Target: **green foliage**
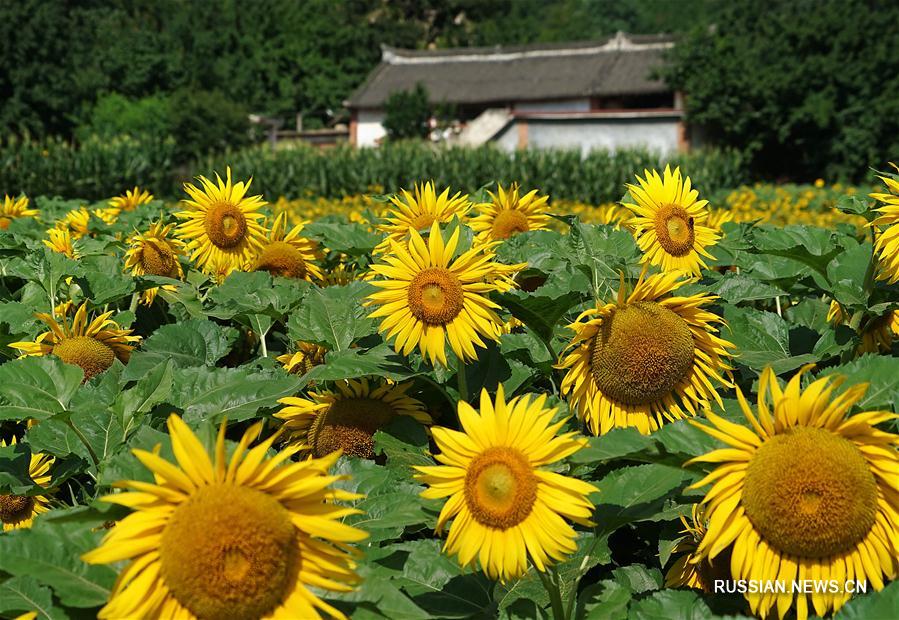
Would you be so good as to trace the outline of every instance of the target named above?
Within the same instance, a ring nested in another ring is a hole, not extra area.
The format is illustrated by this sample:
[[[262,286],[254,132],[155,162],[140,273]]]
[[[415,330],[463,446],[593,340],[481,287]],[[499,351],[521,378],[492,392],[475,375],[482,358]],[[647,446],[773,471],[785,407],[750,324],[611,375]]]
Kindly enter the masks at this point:
[[[690,121],[706,126],[713,138],[751,152],[753,168],[762,174],[810,180],[820,177],[857,179],[866,174],[869,164],[887,162],[899,149],[899,86],[896,81],[882,78],[899,56],[899,38],[889,34],[899,15],[896,3],[867,0],[822,3],[815,0],[773,0],[764,6],[765,19],[759,19],[759,4],[752,0],[723,3],[712,30],[702,25],[673,49],[672,64],[665,74],[672,85],[690,94],[687,98]]]
[[[398,91],[391,94],[385,104],[385,115],[383,124],[389,139],[394,140],[413,138],[424,138],[428,135],[429,129],[428,123],[431,115],[428,94],[423,85],[418,83],[412,91]]]
[[[116,93],[111,93],[98,99],[90,112],[87,122],[78,126],[77,136],[82,141],[93,135],[108,139],[126,135],[138,139],[162,140],[172,135],[171,102],[166,96],[156,95],[133,100]]]

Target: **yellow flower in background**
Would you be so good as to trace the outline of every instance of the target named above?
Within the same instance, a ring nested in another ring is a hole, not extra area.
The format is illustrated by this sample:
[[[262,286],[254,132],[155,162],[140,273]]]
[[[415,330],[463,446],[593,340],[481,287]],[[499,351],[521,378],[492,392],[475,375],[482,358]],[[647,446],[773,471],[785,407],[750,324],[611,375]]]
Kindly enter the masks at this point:
[[[360,274],[353,268],[347,266],[345,263],[342,262],[334,268],[329,270],[323,270],[323,277],[322,286],[343,286],[358,279]]]
[[[706,221],[706,225],[711,228],[720,233],[724,223],[734,221],[734,215],[731,211],[723,209],[710,210]]]
[[[0,494],[0,521],[3,531],[31,527],[35,516],[48,510],[48,498],[43,495],[37,495],[21,496],[5,494]],[[42,487],[48,487],[50,482],[49,469],[55,460],[52,456],[33,452],[30,456],[29,469],[29,476],[34,483]],[[0,438],[0,447],[4,447],[8,444]],[[14,436],[9,445],[16,445],[16,440]]]
[[[869,195],[883,205],[874,209],[878,216],[868,225],[875,228],[875,239],[874,250],[879,262],[878,278],[892,284],[899,281],[899,224],[899,183],[896,179],[886,176],[879,176],[886,186],[888,193],[875,192]],[[894,168],[899,169],[895,164],[891,164]]]
[[[88,234],[89,232],[90,212],[84,207],[80,207],[79,209],[75,209],[68,212],[63,220],[58,221],[56,227],[69,230],[74,238],[78,239]]]
[[[2,206],[0,206],[0,230],[4,230],[8,229],[12,219],[24,217],[36,217],[39,213],[37,209],[29,209],[29,198],[23,195],[17,198],[10,197],[9,195],[4,195]]]
[[[880,316],[870,317],[860,325],[860,333],[861,341],[857,349],[857,354],[872,353],[891,353],[893,342],[899,334],[899,311],[891,310]],[[849,319],[845,315],[841,306],[836,300],[832,299],[826,320],[835,325],[847,324]]]
[[[112,366],[116,358],[126,364],[135,343],[139,342],[140,336],[131,336],[132,330],[120,328],[111,318],[113,311],[105,312],[88,322],[87,305],[85,302],[78,308],[71,323],[64,315],[59,322],[50,315],[36,312],[36,317],[47,325],[49,331],[42,333],[32,342],[13,342],[9,346],[28,356],[40,356],[53,354],[66,363],[79,366],[84,372],[85,381],[103,372]]]
[[[703,308],[717,300],[716,296],[702,293],[686,297],[673,295],[674,291],[691,281],[680,272],[642,276],[632,292],[628,293],[622,278],[616,301],[601,304],[584,312],[568,328],[576,333],[556,367],[567,370],[561,386],[562,393],[566,393],[594,435],[603,435],[614,428],[635,427],[644,435],[656,430],[665,422],[685,418],[709,407],[712,400],[721,402],[714,385],[731,386],[723,374],[731,369],[727,361],[735,345],[715,335],[723,319]]]
[[[503,323],[495,311],[500,307],[486,297],[489,292],[508,289],[511,285],[507,272],[510,267],[496,263],[488,245],[475,247],[453,259],[460,238],[460,229],[456,229],[445,244],[436,220],[432,225],[427,243],[414,228],[405,244],[391,243],[391,252],[383,256],[381,263],[372,265],[371,270],[383,279],[370,282],[380,290],[368,296],[365,306],[379,306],[368,316],[382,319],[378,330],[394,341],[395,350],[408,356],[417,346],[428,361],[447,366],[446,341],[462,362],[478,358],[474,346],[487,347],[482,338],[499,341]]]
[[[528,558],[540,572],[576,551],[576,533],[565,519],[590,527],[593,506],[586,496],[598,490],[593,485],[549,470],[547,466],[575,453],[587,444],[573,432],[556,435],[566,421],[553,422],[557,410],[546,406],[546,396],[513,398],[507,402],[500,384],[494,403],[485,389],[481,392],[479,413],[466,402],[457,403],[462,432],[440,427],[432,427],[433,438],[440,452],[434,456],[441,466],[416,466],[417,478],[428,486],[421,496],[431,499],[447,498],[438,517],[437,532],[441,532],[448,521],[452,519],[444,549],[446,553],[457,556],[461,566],[479,565],[490,578],[505,582],[523,576],[528,571]]]
[[[119,209],[113,208],[98,208],[94,210],[94,214],[106,224],[110,226],[115,224],[121,212]]]
[[[317,344],[305,342],[297,342],[297,350],[292,353],[289,352],[277,357],[276,360],[281,363],[283,367],[288,373],[295,374],[302,376],[308,372],[314,367],[323,364],[328,350]]]
[[[168,462],[152,452],[133,450],[138,460],[155,475],[155,483],[122,480],[116,485],[128,491],[105,496],[102,501],[123,505],[134,511],[110,530],[99,547],[81,557],[90,564],[105,564],[131,560],[120,574],[106,606],[100,611],[99,618],[271,618],[276,619],[319,618],[320,611],[338,618],[346,617],[309,588],[348,592],[358,580],[347,543],[363,540],[367,534],[340,521],[360,511],[334,503],[361,497],[332,487],[333,483],[346,477],[328,474],[339,455],[293,462],[294,447],[267,458],[274,436],[249,449],[264,425],[259,421],[245,433],[230,459],[226,460],[225,423],[221,425],[213,455],[208,454],[202,443],[175,413],[167,421],[176,463]]]
[[[821,178],[819,178],[815,180],[814,185],[816,188],[823,188],[825,185],[825,180]]]
[[[643,253],[642,263],[658,266],[665,272],[681,270],[698,276],[707,266],[702,257],[712,258],[705,248],[717,243],[720,236],[717,231],[706,225],[708,216],[707,200],[698,200],[698,192],[692,188],[690,178],[683,179],[678,167],[672,172],[667,165],[662,177],[655,171],[644,171],[645,178],[637,177],[638,185],[627,184],[630,195],[636,204],[622,203],[635,214],[628,224],[633,228],[637,244]]]
[[[146,190],[142,190],[136,185],[132,190],[128,190],[122,195],[110,199],[108,203],[112,208],[121,211],[131,211],[140,206],[148,203],[152,201],[154,197]]]
[[[43,244],[55,252],[63,254],[70,258],[75,259],[79,257],[79,253],[75,247],[73,241],[70,231],[66,228],[62,229],[59,228],[47,229],[48,239],[41,240]]]
[[[685,517],[680,516],[685,529],[680,532],[685,536],[677,542],[672,551],[672,555],[682,554],[669,569],[665,576],[665,586],[671,588],[686,587],[701,590],[705,592],[714,592],[714,584],[716,580],[729,580],[730,556],[724,557],[719,557],[714,561],[698,557],[695,551],[706,535],[707,526],[703,504],[694,504],[692,508],[692,518],[689,522]]]
[[[388,236],[375,248],[375,254],[389,251],[392,242],[405,243],[411,231],[427,230],[435,223],[444,224],[456,217],[463,219],[472,207],[469,197],[458,192],[451,196],[449,187],[437,195],[433,181],[421,184],[415,184],[413,194],[403,188],[401,194],[389,198],[394,207],[387,212],[384,223],[380,224],[375,228]]]
[[[696,551],[697,557],[713,561],[729,548],[732,579],[792,582],[798,580],[868,581],[877,591],[883,588],[885,578],[895,577],[899,562],[899,435],[876,429],[876,425],[899,417],[891,412],[871,411],[848,416],[850,409],[864,396],[868,384],[855,385],[835,396],[840,380],[826,376],[801,389],[802,370],[794,375],[782,390],[773,371],[768,367],[760,378],[757,412],[752,409],[738,389],[737,397],[750,427],[738,425],[707,411],[710,426],[691,421],[697,427],[728,445],[689,462],[713,463],[714,470],[691,489],[713,484],[703,500],[708,518],[708,529]],[[775,606],[781,619],[795,603],[796,616],[803,620],[809,615],[807,594],[790,592],[782,593],[746,593],[752,612],[764,618]],[[815,612],[821,616],[841,608],[851,593],[823,591],[808,595]]]
[[[316,242],[300,235],[307,222],[300,222],[287,232],[287,213],[281,213],[276,217],[267,239],[252,263],[252,269],[256,271],[266,271],[275,276],[300,279],[311,281],[324,279],[322,271],[313,261],[323,258]]]
[[[198,177],[202,188],[186,182],[183,189],[192,199],[183,201],[186,209],[175,214],[180,219],[184,220],[176,230],[176,234],[187,243],[187,251],[191,253],[190,257],[203,272],[217,276],[223,269],[227,272],[242,268],[249,263],[265,243],[265,228],[258,222],[265,217],[259,210],[266,204],[260,196],[246,197],[251,181],[233,183],[229,166],[224,182],[217,173],[215,183],[203,176]]]
[[[370,459],[374,457],[373,435],[399,415],[406,415],[427,426],[433,422],[421,402],[406,394],[413,383],[396,384],[383,379],[371,380],[363,378],[359,380],[350,379],[336,383],[331,391],[312,392],[308,397],[285,397],[278,401],[286,406],[274,415],[284,421],[284,428],[288,432],[291,443],[316,457],[322,457],[338,450],[347,455]]]
[[[180,240],[168,237],[175,224],[165,225],[160,221],[152,224],[145,233],[136,232],[128,240],[129,248],[124,256],[124,266],[135,276],[153,275],[182,280],[184,276],[183,269],[178,259],[184,250],[184,245]],[[141,299],[145,305],[151,305],[161,287],[153,287],[142,292]]]
[[[518,233],[534,230],[547,230],[550,219],[545,213],[547,206],[548,196],[538,196],[538,190],[533,190],[521,196],[518,183],[513,183],[507,191],[499,184],[496,194],[488,192],[493,202],[479,205],[480,214],[469,221],[469,225],[476,234],[476,239],[480,242],[506,239]]]

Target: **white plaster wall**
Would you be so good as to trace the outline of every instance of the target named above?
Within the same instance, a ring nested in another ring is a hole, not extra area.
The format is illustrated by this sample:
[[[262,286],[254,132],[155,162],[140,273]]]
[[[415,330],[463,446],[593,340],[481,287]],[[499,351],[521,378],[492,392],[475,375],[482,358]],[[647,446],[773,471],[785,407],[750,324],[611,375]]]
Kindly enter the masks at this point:
[[[376,146],[378,140],[384,137],[387,133],[382,124],[385,114],[381,111],[359,110],[357,120],[357,135],[356,133],[357,146]]]
[[[675,119],[644,119],[588,119],[565,121],[549,121],[534,119],[528,120],[528,148],[578,148],[584,154],[594,149],[614,150],[630,147],[642,147],[665,154],[678,151],[678,125]],[[506,150],[514,150],[518,144],[518,128],[515,123],[510,123],[505,130],[493,140],[497,145]]]
[[[532,102],[521,102],[513,104],[515,112],[582,112],[590,110],[590,100],[585,98],[583,99],[575,99],[556,101]]]

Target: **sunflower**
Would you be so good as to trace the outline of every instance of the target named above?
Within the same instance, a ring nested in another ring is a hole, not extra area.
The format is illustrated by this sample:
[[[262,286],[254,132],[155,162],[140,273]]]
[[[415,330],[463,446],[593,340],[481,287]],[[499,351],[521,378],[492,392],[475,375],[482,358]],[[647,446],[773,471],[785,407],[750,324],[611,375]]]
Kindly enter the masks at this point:
[[[550,218],[545,212],[549,196],[538,196],[538,190],[532,190],[521,197],[518,183],[513,183],[507,191],[499,184],[497,193],[488,192],[492,199],[491,203],[480,205],[481,214],[471,219],[469,225],[476,234],[476,240],[480,242],[506,239],[516,234],[533,230],[547,230]]]
[[[203,189],[186,182],[184,189],[192,199],[183,201],[188,210],[176,213],[176,217],[185,220],[175,231],[187,244],[187,250],[191,252],[191,260],[196,261],[200,269],[209,274],[216,274],[217,270],[225,269],[228,273],[247,264],[264,245],[265,231],[259,221],[265,216],[257,211],[266,204],[260,196],[246,197],[251,181],[232,183],[231,171],[229,166],[224,182],[216,172],[216,183],[202,176],[198,177]]]
[[[21,528],[30,528],[36,515],[47,511],[48,499],[42,495],[21,496],[0,494],[0,521],[3,531]],[[33,482],[42,487],[48,487],[50,480],[49,470],[55,459],[51,456],[33,452],[30,457],[29,470],[29,475]],[[5,447],[7,443],[0,439],[0,447]],[[14,436],[11,441],[11,446],[17,442]]]
[[[78,209],[73,209],[66,214],[65,218],[57,222],[57,227],[61,229],[66,229],[70,231],[72,236],[76,239],[83,237],[89,233],[90,213],[86,208],[81,207]]]
[[[891,284],[899,281],[899,225],[899,178],[894,178],[890,176],[878,176],[886,185],[887,193],[877,192],[868,195],[884,205],[874,209],[879,215],[868,225],[880,232],[876,236],[874,251],[879,263],[878,279],[886,280]],[[898,172],[899,166],[891,164]]]
[[[29,200],[25,195],[18,198],[13,198],[5,194],[3,203],[0,207],[0,230],[7,230],[12,220],[12,219],[24,217],[35,217],[39,214],[37,209],[29,209]]]
[[[861,341],[857,348],[857,354],[872,353],[888,353],[892,351],[892,344],[899,332],[899,311],[890,310],[881,315],[869,318],[859,329]],[[836,325],[841,325],[849,323],[841,306],[836,300],[832,300],[826,320]]]
[[[638,185],[627,184],[630,195],[637,204],[622,203],[635,214],[628,223],[633,229],[639,247],[643,253],[642,263],[660,266],[664,272],[680,270],[699,276],[702,268],[708,267],[702,257],[713,258],[705,248],[715,244],[720,237],[718,232],[707,225],[708,212],[706,200],[697,200],[698,192],[691,188],[690,178],[682,179],[679,167],[672,172],[667,165],[662,177],[655,171],[644,171],[645,178],[637,177]]]
[[[178,258],[183,253],[184,245],[180,240],[168,237],[174,224],[165,225],[160,221],[152,224],[147,232],[143,233],[137,232],[128,239],[129,249],[124,255],[125,266],[134,276],[155,275],[181,280],[184,276],[183,270]],[[143,291],[141,296],[142,302],[146,305],[151,305],[161,287],[154,287]]]
[[[412,229],[408,240],[402,246],[392,241],[390,254],[384,256],[383,263],[372,265],[372,272],[387,279],[371,281],[374,286],[383,289],[369,295],[365,304],[379,306],[370,316],[374,318],[383,317],[378,331],[387,333],[387,338],[395,338],[394,349],[407,356],[417,345],[422,353],[432,364],[438,361],[446,367],[445,344],[447,340],[455,354],[463,361],[476,359],[475,345],[486,347],[481,337],[499,341],[503,323],[494,310],[500,307],[485,296],[489,291],[505,290],[513,285],[507,275],[509,268],[522,269],[525,265],[506,266],[495,263],[489,244],[473,248],[451,260],[459,242],[460,230],[456,229],[445,245],[437,221],[432,224],[427,244],[416,230]]]
[[[576,333],[557,367],[568,370],[562,382],[562,393],[568,393],[593,434],[602,435],[617,427],[635,427],[644,435],[656,430],[667,420],[681,419],[708,407],[711,399],[721,402],[713,383],[731,386],[723,374],[731,369],[726,360],[731,354],[733,344],[716,336],[721,318],[703,308],[718,297],[703,293],[685,297],[672,295],[678,288],[691,281],[678,272],[642,276],[631,293],[627,294],[623,279],[615,302],[601,304],[584,312],[568,328]]]
[[[140,206],[151,202],[155,197],[146,190],[141,190],[137,185],[132,190],[128,190],[122,195],[110,199],[108,203],[112,208],[121,211],[131,211]]]
[[[729,553],[724,557],[719,557],[713,562],[707,559],[701,559],[696,556],[696,549],[703,539],[707,531],[707,526],[704,511],[704,507],[700,504],[694,504],[692,508],[692,520],[688,521],[683,515],[681,520],[685,528],[681,533],[686,535],[677,542],[671,554],[682,554],[669,569],[665,577],[665,586],[673,588],[687,587],[708,592],[714,592],[714,584],[716,580],[726,580],[730,578],[729,567]]]
[[[116,223],[121,211],[118,209],[110,207],[111,208],[98,208],[94,210],[94,214],[107,225],[111,226]]]
[[[466,402],[458,402],[458,415],[464,432],[438,427],[432,427],[433,438],[441,453],[435,456],[439,466],[416,466],[416,478],[429,486],[421,495],[430,499],[448,498],[438,517],[437,530],[439,534],[448,520],[453,519],[444,548],[447,553],[458,556],[459,563],[466,567],[477,561],[488,576],[505,582],[527,573],[527,558],[541,573],[550,565],[576,551],[576,533],[564,518],[589,527],[593,506],[586,496],[598,490],[591,484],[553,472],[545,467],[578,451],[586,445],[586,440],[577,438],[574,432],[556,435],[566,421],[553,422],[557,409],[546,408],[546,396],[513,398],[506,403],[503,387],[499,384],[494,403],[485,389],[481,392],[479,413]]]
[[[323,280],[323,271],[312,261],[322,259],[316,242],[301,236],[302,228],[310,222],[301,222],[287,232],[287,213],[282,213],[277,216],[269,233],[267,241],[256,256],[251,268],[256,271],[267,271],[274,276],[310,280]]]
[[[428,426],[432,421],[422,403],[406,394],[412,383],[396,384],[383,379],[372,382],[364,378],[359,380],[350,379],[336,384],[332,391],[312,392],[309,398],[293,397],[282,398],[278,401],[286,406],[274,415],[284,421],[284,428],[290,432],[290,442],[305,452],[310,452],[316,457],[323,457],[339,449],[345,454],[370,459],[374,457],[373,446],[373,434],[399,415],[406,415]]]
[[[354,267],[348,267],[343,261],[334,268],[324,272],[322,286],[344,286],[356,280],[360,275]]]
[[[297,351],[292,353],[289,352],[277,357],[276,360],[281,363],[284,369],[291,374],[303,375],[310,371],[313,367],[323,364],[327,349],[317,344],[306,342],[297,342]]]
[[[714,483],[704,499],[709,528],[696,551],[698,558],[713,560],[730,547],[733,579],[782,581],[807,580],[835,581],[866,580],[878,591],[899,568],[899,436],[875,428],[877,424],[899,417],[891,412],[871,411],[847,417],[849,410],[863,397],[868,385],[856,385],[833,397],[842,380],[831,377],[820,378],[801,390],[802,368],[782,390],[769,367],[760,378],[757,414],[752,409],[738,388],[737,399],[751,427],[744,427],[707,412],[710,427],[691,420],[695,426],[728,445],[689,461],[714,463],[715,469],[691,489]],[[778,616],[782,618],[794,602],[794,592],[746,594],[752,611],[764,618],[776,604]],[[821,616],[844,605],[851,593],[818,592],[810,595],[814,611]],[[808,616],[808,600],[801,591],[795,597],[797,617],[803,620]]]
[[[48,326],[49,331],[42,333],[32,342],[15,342],[8,345],[28,356],[40,356],[52,354],[69,364],[77,365],[83,369],[85,381],[110,368],[117,357],[123,363],[127,363],[134,344],[139,341],[141,337],[130,335],[132,330],[119,328],[118,324],[110,318],[114,311],[101,314],[88,323],[87,318],[87,306],[85,302],[78,308],[70,325],[64,316],[60,325],[51,315],[36,312],[35,316]]]
[[[77,259],[80,255],[74,244],[70,231],[66,228],[62,229],[59,228],[47,229],[48,239],[42,240],[43,244],[55,252],[63,254],[72,259]]]
[[[445,188],[438,197],[433,181],[422,184],[415,184],[413,194],[403,188],[400,195],[391,196],[390,200],[394,207],[388,211],[385,218],[386,222],[377,226],[377,230],[388,235],[375,249],[375,253],[383,253],[390,249],[391,241],[401,243],[406,241],[410,232],[430,229],[431,225],[436,222],[441,224],[449,222],[455,217],[463,219],[472,207],[469,197],[457,192],[450,198],[450,188]]]
[[[224,423],[220,426],[213,458],[183,421],[174,413],[167,421],[177,465],[143,449],[132,451],[139,461],[154,474],[155,484],[126,480],[115,485],[131,491],[109,495],[101,499],[135,510],[111,530],[98,548],[84,555],[82,560],[96,565],[132,560],[120,574],[106,606],[99,612],[99,618],[318,618],[320,610],[338,619],[345,616],[311,591],[309,587],[348,592],[357,581],[348,543],[365,539],[366,533],[341,522],[342,518],[360,511],[339,506],[334,501],[358,499],[357,495],[333,488],[331,484],[346,477],[327,474],[340,454],[293,463],[289,459],[298,449],[289,448],[268,459],[266,455],[277,436],[271,437],[250,450],[248,445],[258,437],[264,423],[258,421],[245,434],[227,462]]]

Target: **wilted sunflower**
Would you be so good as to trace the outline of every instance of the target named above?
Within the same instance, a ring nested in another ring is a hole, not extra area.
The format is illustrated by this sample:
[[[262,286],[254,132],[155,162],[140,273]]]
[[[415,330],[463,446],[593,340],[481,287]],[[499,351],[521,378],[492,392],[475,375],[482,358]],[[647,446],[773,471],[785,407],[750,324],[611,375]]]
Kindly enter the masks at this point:
[[[707,530],[704,508],[701,504],[694,504],[692,508],[692,520],[688,521],[683,515],[681,520],[685,528],[681,533],[685,535],[682,539],[678,541],[672,551],[672,555],[677,554],[682,554],[669,569],[665,577],[665,586],[673,588],[687,587],[713,593],[715,580],[725,580],[730,579],[729,566],[729,554],[724,554],[713,562],[705,558],[697,557],[696,550],[706,534]]]
[[[21,528],[30,528],[36,515],[47,511],[48,499],[42,495],[21,496],[0,494],[0,520],[4,531]],[[30,457],[29,470],[29,476],[34,483],[42,487],[49,487],[50,479],[49,470],[55,459],[53,456],[33,452]],[[7,443],[0,438],[0,447],[5,447]],[[13,436],[10,446],[16,444],[16,440]]]
[[[340,521],[343,517],[360,512],[333,503],[360,497],[330,486],[345,477],[327,474],[340,454],[292,463],[289,459],[297,450],[291,447],[267,459],[274,436],[249,449],[264,425],[259,421],[246,432],[228,462],[226,458],[225,423],[221,425],[212,458],[185,423],[174,413],[167,421],[177,465],[141,449],[132,451],[139,461],[154,474],[155,484],[126,480],[115,485],[131,491],[109,495],[101,499],[135,510],[108,532],[101,546],[81,557],[93,565],[131,560],[120,574],[106,606],[99,612],[99,618],[285,618],[319,618],[319,610],[338,618],[346,617],[311,591],[309,587],[348,592],[358,580],[347,544],[364,539],[367,534]]]
[[[373,459],[373,435],[395,417],[401,415],[409,416],[423,424],[429,424],[433,421],[426,412],[422,403],[406,394],[412,383],[395,384],[382,379],[372,383],[366,378],[358,380],[352,379],[336,383],[332,391],[312,392],[308,398],[296,397],[284,397],[278,401],[286,406],[274,415],[283,420],[285,429],[289,432],[291,443],[316,457],[321,457],[341,449],[344,454]]]
[[[391,196],[390,200],[395,208],[389,210],[385,218],[386,222],[377,226],[377,230],[388,235],[375,249],[375,254],[389,251],[392,242],[405,243],[410,232],[430,229],[433,223],[447,223],[455,217],[464,218],[472,206],[468,196],[457,192],[450,198],[448,187],[438,196],[433,181],[422,184],[415,184],[413,194],[403,188],[400,195]]]
[[[485,296],[489,291],[506,290],[513,285],[507,274],[510,268],[521,269],[524,265],[509,266],[497,264],[488,244],[475,247],[452,259],[459,241],[460,229],[455,229],[446,245],[436,220],[432,225],[427,243],[414,228],[405,244],[391,243],[392,252],[382,257],[384,262],[372,265],[372,272],[386,279],[372,281],[373,285],[383,290],[370,294],[365,304],[380,306],[369,316],[373,318],[383,317],[378,331],[387,333],[387,339],[395,338],[394,349],[407,355],[418,346],[423,356],[433,364],[437,361],[446,366],[445,344],[447,340],[455,354],[463,361],[476,359],[475,345],[486,347],[481,337],[499,341],[503,322],[494,310],[500,307]]]
[[[224,182],[216,172],[216,183],[202,176],[198,177],[203,189],[187,182],[183,187],[192,200],[184,200],[187,210],[176,213],[176,217],[186,220],[175,229],[179,237],[187,242],[187,249],[191,254],[191,258],[204,273],[214,274],[223,269],[229,272],[247,265],[263,246],[265,239],[265,230],[259,222],[265,216],[257,211],[266,204],[260,196],[245,197],[251,181],[232,183],[231,171],[229,166]]]
[[[281,213],[276,218],[266,241],[252,263],[252,269],[256,271],[267,271],[273,275],[289,278],[304,279],[308,281],[322,280],[323,276],[321,269],[313,262],[322,258],[316,242],[300,235],[307,222],[301,222],[287,232],[287,213]]]
[[[892,344],[899,332],[899,311],[891,310],[879,316],[870,318],[860,326],[860,333],[861,341],[857,348],[858,355],[866,353],[889,353],[892,349]],[[826,320],[836,325],[842,325],[848,322],[841,306],[836,300],[832,300]]]
[[[48,239],[42,240],[43,244],[55,252],[63,254],[70,258],[74,259],[79,257],[79,253],[75,247],[70,232],[67,228],[61,229],[59,228],[47,229]]]
[[[869,195],[883,205],[874,210],[879,214],[869,225],[875,228],[878,233],[875,240],[874,251],[878,258],[879,267],[878,272],[878,279],[886,280],[891,284],[899,281],[899,224],[899,180],[888,176],[878,176],[886,185],[887,193],[876,192]],[[899,166],[892,165],[899,173]]]
[[[128,240],[129,248],[124,256],[125,268],[130,270],[132,275],[137,276],[151,275],[167,277],[181,280],[184,276],[183,269],[178,259],[183,252],[184,246],[180,240],[168,237],[174,224],[165,225],[160,221],[152,224],[147,232],[133,234]],[[141,298],[144,305],[151,305],[161,287],[153,287],[142,292]]]
[[[698,276],[706,265],[702,257],[713,258],[704,248],[716,244],[720,236],[718,232],[707,225],[708,212],[706,200],[697,200],[698,192],[692,188],[690,178],[682,179],[679,167],[672,172],[667,165],[662,177],[655,171],[644,171],[645,178],[637,177],[638,185],[627,184],[627,188],[636,204],[622,203],[636,216],[627,223],[633,230],[639,247],[643,253],[642,261],[647,264],[660,266],[664,272],[679,270]]]
[[[586,421],[592,433],[602,435],[617,427],[635,427],[644,435],[658,429],[664,422],[684,418],[708,407],[711,399],[721,403],[714,384],[731,385],[722,374],[730,369],[726,361],[735,345],[716,336],[721,318],[703,309],[718,297],[703,293],[682,297],[671,294],[690,280],[675,272],[642,277],[629,295],[622,279],[616,301],[599,305],[582,313],[568,328],[576,333],[557,367],[568,370],[561,385],[562,393],[569,393],[580,417]]]
[[[288,352],[276,358],[287,372],[292,374],[303,375],[310,371],[314,367],[323,364],[327,349],[317,344],[306,342],[297,342],[297,351],[292,353]]]
[[[83,303],[77,311],[70,325],[66,317],[61,318],[61,324],[48,314],[36,313],[35,316],[46,324],[50,330],[41,334],[32,342],[16,342],[8,345],[21,351],[23,355],[38,356],[53,354],[66,363],[76,365],[83,369],[85,381],[110,368],[117,357],[123,363],[127,363],[134,344],[140,340],[140,336],[131,336],[131,329],[122,329],[111,318],[113,311],[101,314],[88,323],[87,318],[87,304]]]
[[[152,201],[154,197],[146,190],[141,190],[137,185],[131,190],[127,190],[123,195],[117,196],[109,200],[108,204],[113,208],[122,211],[131,211],[140,206],[148,203]]]
[[[545,214],[548,196],[538,196],[538,190],[532,190],[521,197],[518,183],[513,183],[507,191],[500,184],[496,194],[488,192],[493,202],[479,205],[481,214],[471,219],[469,225],[476,234],[476,241],[481,242],[506,239],[516,234],[533,230],[547,230],[551,218]]]
[[[440,427],[432,427],[433,438],[441,453],[434,456],[441,466],[416,466],[417,478],[429,486],[421,496],[432,499],[448,498],[438,517],[437,532],[441,532],[447,521],[453,519],[444,548],[447,553],[457,556],[462,567],[478,563],[490,578],[507,581],[526,574],[528,556],[539,572],[577,550],[575,531],[564,519],[589,527],[593,506],[586,496],[598,490],[591,484],[543,468],[572,454],[587,444],[573,432],[557,435],[565,420],[553,423],[556,410],[546,407],[546,396],[514,398],[506,402],[503,388],[499,385],[494,404],[486,390],[481,390],[480,413],[465,402],[458,402],[458,414],[463,432]]]
[[[4,230],[8,229],[12,219],[24,217],[35,217],[39,214],[37,209],[29,209],[29,199],[24,195],[18,198],[13,198],[5,194],[3,203],[0,207],[0,230]]]
[[[757,414],[738,390],[737,397],[750,427],[741,426],[708,412],[710,427],[691,420],[696,427],[727,444],[726,448],[716,450],[688,462],[714,463],[715,469],[691,489],[713,484],[704,499],[709,528],[697,549],[697,557],[712,560],[731,547],[731,572],[734,580],[785,581],[805,580],[868,581],[877,590],[883,589],[884,577],[893,578],[899,565],[899,435],[877,430],[876,425],[899,417],[891,412],[873,411],[846,416],[867,390],[867,384],[853,386],[834,397],[841,380],[830,377],[818,379],[802,390],[800,370],[782,391],[771,368],[766,369],[760,378]],[[793,604],[794,593],[746,593],[752,612],[764,618],[776,604],[778,616],[782,618]],[[841,607],[850,596],[850,592],[817,592],[810,595],[815,612],[822,616]],[[809,615],[806,594],[796,592],[796,615],[803,620]]]
[[[63,229],[69,229],[73,238],[78,239],[89,233],[90,213],[84,206],[77,209],[73,209],[66,214],[65,218],[57,222],[57,227]]]

